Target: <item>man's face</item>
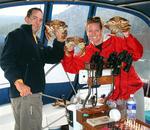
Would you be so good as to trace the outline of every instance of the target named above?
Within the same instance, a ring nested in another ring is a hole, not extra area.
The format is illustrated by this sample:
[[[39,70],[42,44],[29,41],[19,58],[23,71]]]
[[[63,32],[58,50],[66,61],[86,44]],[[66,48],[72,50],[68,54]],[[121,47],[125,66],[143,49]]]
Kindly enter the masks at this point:
[[[38,32],[41,26],[43,19],[43,13],[41,11],[37,10],[33,10],[31,15],[29,16],[31,17],[26,17],[25,20],[27,23],[27,24],[31,24],[32,26],[32,30],[34,34]]]

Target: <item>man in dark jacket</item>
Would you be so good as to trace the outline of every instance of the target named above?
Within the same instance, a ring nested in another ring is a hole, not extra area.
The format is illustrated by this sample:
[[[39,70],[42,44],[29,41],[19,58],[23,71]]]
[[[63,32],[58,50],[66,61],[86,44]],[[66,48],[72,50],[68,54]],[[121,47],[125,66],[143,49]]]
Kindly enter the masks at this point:
[[[26,23],[19,28],[13,31],[8,34],[5,40],[5,45],[1,57],[1,67],[4,71],[6,77],[10,83],[11,86],[9,90],[10,97],[15,119],[15,130],[42,130],[42,98],[40,94],[44,90],[45,84],[44,64],[47,63],[53,63],[51,64],[58,63],[63,58],[64,52],[64,41],[61,37],[61,33],[56,31],[56,38],[53,44],[53,48],[49,47],[44,47],[40,42],[36,34],[39,30],[43,20],[43,14],[41,9],[36,8],[29,9],[25,18]]]

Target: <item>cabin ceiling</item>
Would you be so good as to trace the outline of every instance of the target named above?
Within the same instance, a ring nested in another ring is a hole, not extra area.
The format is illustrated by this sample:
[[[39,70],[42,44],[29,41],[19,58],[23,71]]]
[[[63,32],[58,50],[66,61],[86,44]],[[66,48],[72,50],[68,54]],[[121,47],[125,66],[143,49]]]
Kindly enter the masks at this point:
[[[117,6],[124,7],[136,10],[146,15],[150,18],[150,0],[46,0],[49,1],[61,1],[59,2],[66,1],[74,1],[72,2],[80,1],[93,2],[104,3]],[[45,0],[0,0],[0,4],[7,3],[11,3],[25,1],[47,1]]]
[[[149,18],[150,16],[150,0],[82,0],[85,1],[90,1],[95,2],[104,3],[117,6],[122,7],[124,7],[136,10],[148,16]]]

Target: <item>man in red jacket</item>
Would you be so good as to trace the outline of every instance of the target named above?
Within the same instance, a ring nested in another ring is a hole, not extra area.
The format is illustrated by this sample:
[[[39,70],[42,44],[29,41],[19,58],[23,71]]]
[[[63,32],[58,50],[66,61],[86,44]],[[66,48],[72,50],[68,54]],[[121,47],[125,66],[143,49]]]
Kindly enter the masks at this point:
[[[94,17],[90,19],[88,19],[86,26],[86,30],[88,38],[90,44],[86,46],[85,50],[85,54],[83,56],[75,55],[74,56],[74,52],[73,48],[68,51],[70,52],[66,52],[64,57],[62,61],[62,64],[66,72],[78,74],[80,69],[85,69],[85,63],[90,62],[92,55],[96,52],[98,52],[100,56],[102,56],[105,58],[109,58],[110,54],[114,52],[118,54],[125,50],[130,54],[132,55],[133,62],[134,61],[136,61],[142,57],[143,53],[143,48],[139,41],[132,35],[131,35],[129,31],[123,32],[122,31],[123,37],[120,37],[113,34],[110,34],[108,39],[104,41],[103,38],[103,25],[100,18],[98,17]],[[120,73],[118,75],[114,76],[114,84],[115,88],[112,94],[109,98],[109,99],[114,101],[121,100],[126,100],[129,98],[130,94],[133,94],[143,86],[143,83],[136,72],[132,64],[128,72],[124,71],[124,68],[126,64],[122,64],[123,68],[122,66],[120,69]]]

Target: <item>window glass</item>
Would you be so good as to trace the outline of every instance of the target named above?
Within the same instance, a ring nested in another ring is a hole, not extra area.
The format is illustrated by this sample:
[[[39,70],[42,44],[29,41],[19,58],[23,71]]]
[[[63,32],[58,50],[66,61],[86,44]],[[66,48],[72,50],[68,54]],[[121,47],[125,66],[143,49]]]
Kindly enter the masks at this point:
[[[144,53],[143,58],[136,62],[134,62],[134,65],[136,69],[140,76],[144,79],[150,79],[150,56],[149,58],[150,52],[150,48],[149,44],[150,38],[150,27],[140,18],[132,14],[120,11],[119,11],[112,9],[108,9],[100,7],[97,8],[96,16],[100,16],[104,23],[112,17],[116,16],[120,16],[125,18],[129,20],[130,21],[131,29],[131,33],[140,41],[144,48]],[[107,33],[107,31],[104,32]]]
[[[65,21],[68,26],[68,36],[77,36],[84,37],[85,27],[85,22],[86,22],[89,10],[89,7],[88,6],[78,5],[71,5],[66,4],[62,5],[55,5],[53,6],[52,19],[59,19]]]
[[[44,5],[39,4],[37,5],[33,5],[19,6],[4,8],[0,9],[0,20],[1,18],[0,23],[0,46],[3,46],[4,40],[4,39],[9,32],[15,29],[21,25],[21,24],[25,23],[24,20],[24,16],[25,18],[28,9],[34,7],[38,7],[42,9],[43,11]]]
[[[68,37],[71,36],[73,36],[84,37],[85,29],[85,25],[88,15],[89,10],[89,6],[82,5],[78,5],[62,4],[55,4],[53,5],[52,16],[52,20],[56,19],[64,21],[68,26]],[[69,78],[74,79],[75,74],[69,74],[68,72]],[[64,79],[65,76],[60,75],[62,76],[60,77],[63,77],[63,81],[68,81],[68,79]],[[53,41],[49,41],[48,45],[52,45],[51,42]],[[59,72],[61,71],[60,69]],[[59,81],[61,80],[56,80]]]

